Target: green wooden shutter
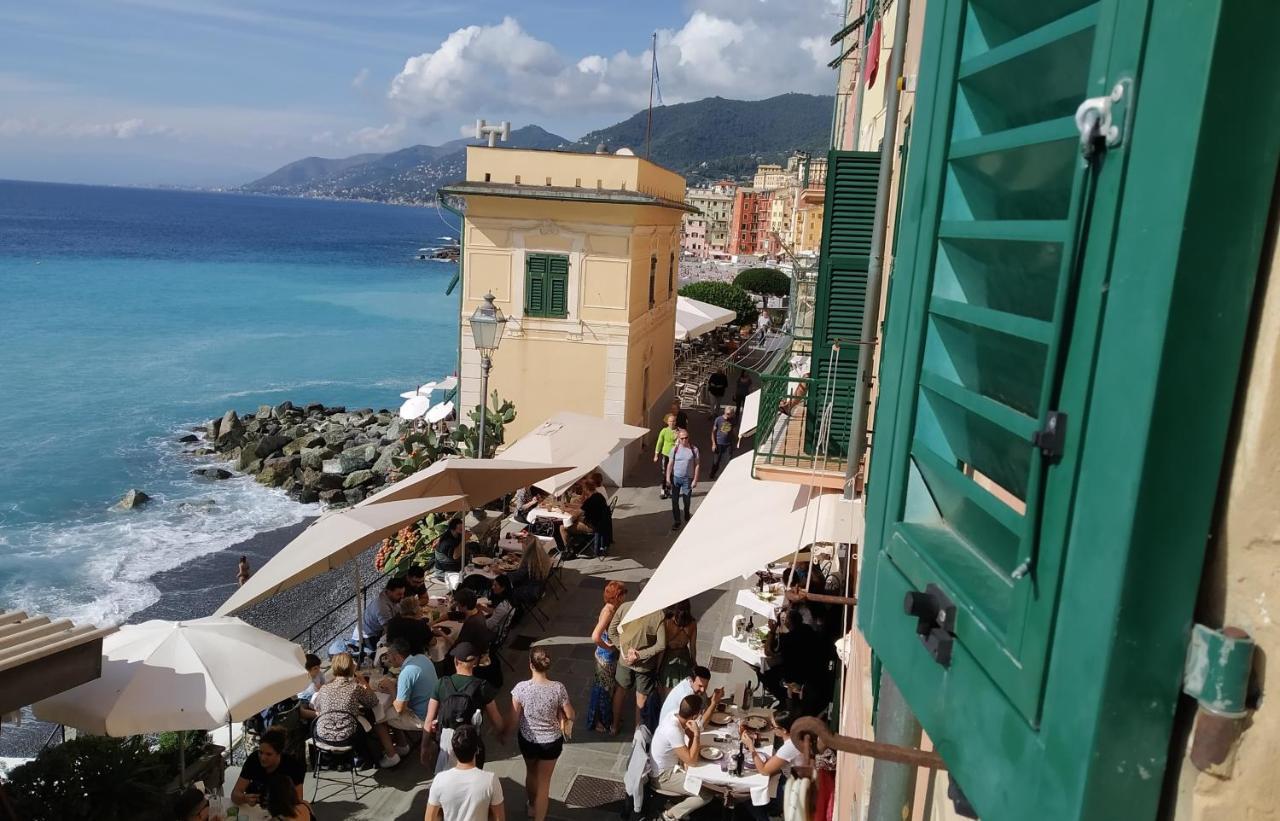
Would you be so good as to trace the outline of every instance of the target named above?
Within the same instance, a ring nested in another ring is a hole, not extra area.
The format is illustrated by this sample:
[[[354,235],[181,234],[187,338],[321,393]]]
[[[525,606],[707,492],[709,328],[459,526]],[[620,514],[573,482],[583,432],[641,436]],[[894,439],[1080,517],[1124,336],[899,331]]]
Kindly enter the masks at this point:
[[[525,288],[525,313],[529,316],[542,316],[546,314],[548,301],[547,296],[548,286],[547,279],[548,259],[546,255],[540,254],[526,254]]]
[[[893,293],[880,374],[858,610],[859,625],[983,819],[1150,818],[1156,807],[1191,610],[1212,508],[1248,302],[1276,160],[1276,101],[1222,100],[1239,76],[1277,75],[1265,54],[1280,17],[1273,5],[1214,1],[1176,6],[1136,0],[940,0],[929,3]],[[1123,141],[1084,160],[1073,114],[1084,99],[1108,95],[1120,81],[1132,82],[1113,113]],[[1212,265],[1230,284],[1206,282],[1203,263],[1222,253],[1236,254],[1236,265]],[[1059,446],[1037,437],[1051,417],[1066,420]],[[1214,389],[1194,387],[1186,368],[1193,361],[1197,379],[1213,378]],[[1169,140],[1173,120],[1185,139]]]
[[[648,283],[648,304],[650,308],[654,307],[655,303],[656,272],[658,263],[656,254],[651,255],[651,262]]]
[[[561,255],[553,255],[548,258],[548,302],[547,315],[562,318],[568,316],[568,257]]]
[[[813,381],[807,400],[805,441],[810,453],[820,449],[819,434],[824,400],[830,395],[832,408],[827,447],[828,455],[843,456],[847,449],[862,324],[880,158],[877,152],[829,151],[814,323],[813,350],[810,370]],[[836,341],[841,343],[838,362],[830,354]]]

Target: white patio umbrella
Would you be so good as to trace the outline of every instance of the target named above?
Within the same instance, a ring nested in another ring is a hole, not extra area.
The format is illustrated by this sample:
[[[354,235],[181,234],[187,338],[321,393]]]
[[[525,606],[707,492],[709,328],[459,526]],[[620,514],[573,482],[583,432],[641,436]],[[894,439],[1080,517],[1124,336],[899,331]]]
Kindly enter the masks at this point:
[[[502,455],[506,459],[547,464],[573,466],[546,479],[535,482],[534,486],[556,495],[563,493],[579,479],[600,465],[616,450],[645,435],[648,431],[644,428],[566,411],[556,414],[507,448]]]
[[[436,405],[430,408],[425,415],[425,421],[431,424],[434,424],[443,420],[453,413],[455,406],[454,401],[448,401]]]
[[[215,611],[215,615],[226,615],[254,604],[321,574],[344,565],[377,542],[431,513],[465,508],[465,498],[458,495],[442,495],[353,508],[324,515],[277,553]],[[358,594],[360,586],[358,565],[354,566]],[[358,606],[362,601],[357,594]]]
[[[428,382],[421,385],[415,390],[403,392],[400,395],[401,398],[408,399],[418,396],[428,396],[437,386],[437,382]]]
[[[622,621],[626,624],[762,568],[815,542],[852,541],[853,526],[842,518],[838,494],[825,494],[798,484],[752,479],[751,474],[753,451],[734,458],[705,496],[695,516],[690,519]]]
[[[735,311],[683,296],[677,296],[675,327],[675,338],[682,341],[700,336],[716,328],[733,322],[737,315]]]
[[[36,703],[32,708],[39,719],[76,728],[87,733],[117,737],[165,731],[212,730],[235,721],[242,721],[304,689],[309,681],[302,647],[232,617],[210,617],[186,621],[154,620],[135,625],[125,625],[104,639],[101,677]]]
[[[427,414],[431,407],[431,402],[429,397],[420,395],[411,397],[404,402],[399,410],[399,414],[400,418],[410,421],[417,420]]]
[[[565,470],[565,466],[511,460],[505,457],[490,459],[454,458],[441,460],[375,493],[356,505],[355,509],[396,501],[433,497],[457,496],[463,498],[465,508],[476,508],[504,495]]]

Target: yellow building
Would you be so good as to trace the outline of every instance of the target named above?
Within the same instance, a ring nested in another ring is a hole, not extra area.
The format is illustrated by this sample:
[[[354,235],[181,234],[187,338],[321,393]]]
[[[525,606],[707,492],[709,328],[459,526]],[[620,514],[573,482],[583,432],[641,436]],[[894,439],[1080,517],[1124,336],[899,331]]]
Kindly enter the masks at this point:
[[[459,409],[465,412],[481,402],[480,363],[467,320],[488,291],[509,319],[500,349],[494,354],[489,388],[515,404],[518,416],[506,433],[510,442],[558,411],[568,410],[651,427],[661,416],[671,399],[674,325],[681,218],[691,209],[684,204],[685,182],[681,176],[631,154],[595,154],[469,146],[465,179],[441,191],[466,201],[462,235]]]
[[[800,192],[795,201],[792,235],[794,254],[818,254],[821,240],[824,210],[824,189],[811,187]]]
[[[794,179],[794,175],[790,174],[779,164],[759,164],[753,178],[752,187],[756,190],[774,190],[785,187]]]

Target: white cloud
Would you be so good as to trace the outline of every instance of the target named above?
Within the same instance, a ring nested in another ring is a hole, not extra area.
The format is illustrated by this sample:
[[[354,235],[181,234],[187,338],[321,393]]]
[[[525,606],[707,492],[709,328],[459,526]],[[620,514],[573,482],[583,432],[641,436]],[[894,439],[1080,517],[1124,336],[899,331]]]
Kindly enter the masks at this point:
[[[604,122],[636,112],[648,102],[650,51],[570,55],[526,32],[517,19],[508,16],[495,25],[473,25],[453,31],[435,50],[410,57],[390,85],[387,96],[403,117],[425,123],[462,116],[514,119],[545,118],[542,124],[553,128],[557,117]],[[694,0],[689,18],[679,29],[658,31],[658,60],[663,101],[672,104],[716,95],[742,99],[759,99],[790,91],[830,93],[835,77],[824,65],[832,57],[829,36],[839,27],[841,0],[759,0],[747,4],[737,0]]]
[[[370,70],[366,67],[362,67],[354,77],[351,82],[352,87],[358,90],[363,89],[370,76]]]
[[[386,150],[398,146],[406,130],[406,123],[402,120],[376,127],[366,127],[358,129],[347,136],[346,143],[353,145],[365,151],[376,150]]]
[[[180,136],[180,131],[169,126],[153,124],[141,118],[131,118],[113,122],[63,122],[59,123],[33,118],[21,119],[12,118],[0,120],[0,136],[9,137],[98,138],[128,140],[143,137],[167,137]]]

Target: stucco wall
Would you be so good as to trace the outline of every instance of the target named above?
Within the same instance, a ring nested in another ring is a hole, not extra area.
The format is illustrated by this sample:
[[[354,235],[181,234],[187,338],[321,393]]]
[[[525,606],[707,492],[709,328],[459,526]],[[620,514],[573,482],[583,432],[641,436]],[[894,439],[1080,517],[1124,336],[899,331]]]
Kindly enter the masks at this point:
[[[1252,713],[1224,778],[1199,772],[1184,757],[1178,775],[1174,816],[1179,821],[1263,821],[1280,819],[1280,780],[1276,776],[1280,755],[1280,701],[1267,690],[1269,668],[1280,656],[1280,252],[1274,252],[1259,288],[1255,330],[1236,414],[1237,418],[1216,526],[1209,549],[1195,620],[1215,628],[1230,625],[1243,628],[1254,638],[1258,648],[1254,666],[1254,685],[1263,694],[1257,710]],[[1188,710],[1176,738],[1184,738],[1191,725]]]

